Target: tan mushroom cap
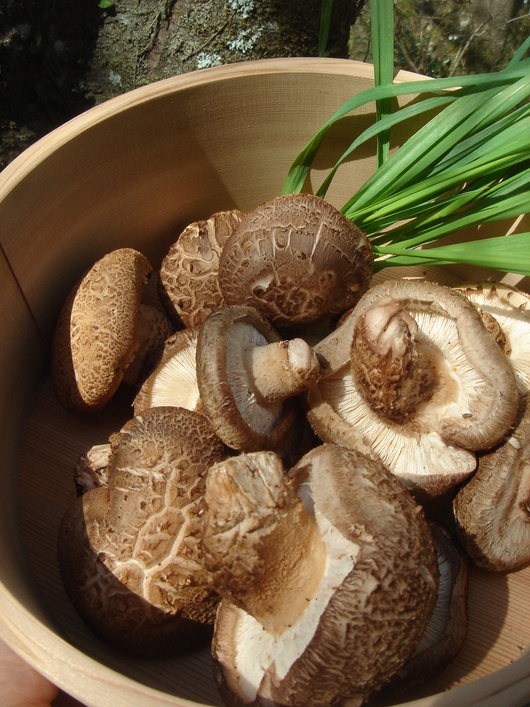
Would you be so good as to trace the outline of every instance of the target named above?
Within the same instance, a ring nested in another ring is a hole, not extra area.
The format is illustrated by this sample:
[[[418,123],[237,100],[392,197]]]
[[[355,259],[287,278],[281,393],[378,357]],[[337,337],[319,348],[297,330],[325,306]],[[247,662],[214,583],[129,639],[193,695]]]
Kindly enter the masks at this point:
[[[290,327],[312,323],[340,313],[352,307],[367,288],[373,272],[373,254],[369,242],[361,231],[328,202],[308,194],[293,194],[276,198],[259,206],[245,216],[223,248],[219,264],[219,285],[227,304],[245,304],[258,308],[277,327]]]
[[[217,212],[208,219],[195,222],[187,226],[179,236],[177,240],[170,248],[161,265],[159,284],[159,293],[169,313],[186,327],[198,327],[210,313],[224,304],[218,281],[218,268],[221,251],[230,236],[243,217],[243,213],[235,209],[230,211]]]
[[[199,329],[196,357],[198,386],[203,409],[220,438],[231,448],[241,451],[256,451],[262,449],[275,449],[282,443],[295,421],[297,410],[292,399],[306,389],[319,375],[320,365],[316,355],[302,338],[283,341],[271,324],[252,307],[234,305],[222,308],[212,313]]]
[[[65,513],[58,536],[58,555],[61,574],[68,594],[84,620],[101,639],[127,652],[150,656],[188,648],[209,636],[218,599],[207,586],[195,540],[196,505],[202,497],[208,467],[223,458],[226,450],[203,416],[178,408],[154,408],[126,423],[119,433],[112,434],[110,439],[111,453],[107,484],[84,493]]]
[[[135,398],[133,405],[135,415],[152,407],[164,407],[168,406],[179,407],[201,412],[201,405],[196,373],[196,352],[198,332],[198,328],[191,328],[177,331],[166,339],[163,351],[157,365],[141,386]]]
[[[503,443],[489,453],[479,456],[478,469],[468,483],[460,489],[453,502],[453,509],[460,540],[467,553],[478,566],[493,571],[512,571],[530,564],[530,406],[527,394],[522,401],[518,420],[514,430]]]
[[[409,493],[383,466],[352,450],[333,445],[321,445],[304,456],[287,478],[271,452],[247,454],[213,466],[207,480],[204,542],[207,562],[215,585],[224,596],[217,616],[212,647],[218,682],[228,704],[272,704],[309,707],[365,698],[389,679],[412,654],[431,616],[437,597],[438,569],[436,553],[427,523]]]
[[[423,281],[397,280],[382,283],[369,290],[352,312],[335,332],[314,347],[323,362],[323,375],[308,393],[308,419],[321,440],[344,444],[379,459],[408,486],[433,496],[443,493],[469,476],[476,467],[475,451],[490,448],[499,442],[509,429],[517,413],[519,395],[511,366],[482,321],[474,306],[460,293],[447,287]],[[417,322],[416,345],[434,369],[435,383],[433,392],[402,420],[393,421],[373,409],[356,383],[349,349],[357,321],[370,308],[390,297]]]
[[[139,312],[143,287],[152,271],[152,266],[142,254],[130,248],[122,248],[107,254],[94,265],[70,294],[61,311],[56,327],[52,346],[51,367],[52,378],[57,397],[65,407],[85,411],[96,411],[104,407],[113,395],[121,382],[126,368],[132,360],[139,344],[138,335]]]

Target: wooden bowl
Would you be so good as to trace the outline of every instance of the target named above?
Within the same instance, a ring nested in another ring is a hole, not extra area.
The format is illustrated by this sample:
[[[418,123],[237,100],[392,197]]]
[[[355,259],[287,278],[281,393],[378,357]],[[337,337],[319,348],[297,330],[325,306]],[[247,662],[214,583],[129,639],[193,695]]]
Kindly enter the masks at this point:
[[[99,257],[116,247],[134,246],[157,264],[185,225],[219,210],[237,207],[243,211],[279,194],[291,161],[307,141],[344,100],[373,84],[372,67],[349,61],[321,59],[290,59],[256,62],[204,70],[140,88],[86,112],[39,141],[0,173],[0,305],[2,328],[0,343],[0,456],[0,635],[25,659],[71,695],[88,705],[220,705],[207,649],[172,660],[148,661],[126,659],[99,643],[84,626],[63,593],[56,562],[56,537],[61,516],[75,494],[72,476],[77,457],[93,444],[103,441],[131,415],[129,397],[122,393],[98,418],[88,420],[62,411],[54,398],[47,373],[50,335],[63,299],[78,276]],[[470,583],[470,624],[468,637],[459,658],[435,680],[407,697],[423,705],[522,705],[530,698],[530,599],[530,570],[495,576],[472,568]],[[366,106],[333,128],[311,178],[317,183],[346,146],[352,130],[359,131],[375,118],[373,106]],[[341,171],[327,198],[340,207],[375,168],[374,145],[362,149]],[[441,278],[483,276],[463,270],[437,273]],[[397,127],[393,139],[399,144],[407,135]]]

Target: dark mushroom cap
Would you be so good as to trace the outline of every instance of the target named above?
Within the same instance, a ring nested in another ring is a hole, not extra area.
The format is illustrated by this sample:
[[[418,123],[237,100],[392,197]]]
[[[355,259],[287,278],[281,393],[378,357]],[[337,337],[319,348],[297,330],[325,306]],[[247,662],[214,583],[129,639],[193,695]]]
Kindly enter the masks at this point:
[[[218,600],[206,582],[194,536],[195,508],[204,491],[205,476],[210,465],[223,458],[227,450],[214,433],[205,417],[185,409],[160,407],[149,410],[125,424],[121,431],[110,436],[110,458],[106,483],[85,493],[72,504],[63,517],[58,539],[58,560],[65,588],[72,602],[89,627],[104,641],[128,653],[149,656],[184,650],[209,636]]]
[[[324,444],[308,453],[288,474],[289,481],[298,489],[307,514],[319,526],[328,557],[324,571],[311,543],[309,553],[301,552],[295,534],[289,548],[282,530],[282,562],[277,564],[280,577],[268,581],[270,591],[262,611],[274,613],[275,602],[272,590],[283,593],[293,577],[304,571],[297,564],[285,575],[288,553],[301,564],[312,566],[321,580],[315,593],[306,594],[306,586],[296,584],[308,607],[299,616],[297,602],[292,601],[294,621],[284,620],[285,628],[278,636],[268,631],[248,613],[223,597],[217,617],[212,647],[219,685],[229,704],[269,704],[293,706],[331,705],[368,696],[390,677],[411,656],[430,619],[436,601],[438,585],[438,564],[432,537],[422,512],[399,481],[378,463],[343,447]],[[249,483],[242,482],[241,500],[246,513],[230,514],[229,523],[218,528],[221,533],[226,529],[227,557],[237,557],[235,543],[249,549],[248,561],[253,564],[252,547],[262,548],[262,564],[275,554],[266,550],[268,539],[276,543],[275,522],[287,526],[285,515],[291,504],[298,518],[297,504],[284,503],[284,495],[276,490],[282,479],[257,472]],[[238,564],[244,584],[246,579],[247,554],[240,553]],[[270,507],[252,503],[254,486],[260,487],[256,497],[265,497]],[[221,537],[215,536],[216,556],[222,562]],[[274,498],[282,500],[281,506],[274,509]],[[275,572],[274,563],[270,561],[269,575]],[[238,522],[242,530],[249,528],[249,533],[237,532]],[[261,487],[272,488],[269,494]]]
[[[490,452],[479,456],[477,470],[468,483],[459,490],[453,502],[453,508],[459,539],[467,553],[477,565],[491,571],[511,571],[530,565],[530,407],[529,396],[525,395],[522,400],[519,415],[514,429],[499,446]]]
[[[263,312],[276,327],[291,327],[315,322],[340,313],[352,307],[367,288],[373,272],[373,254],[369,242],[361,231],[328,202],[309,194],[294,194],[277,198],[259,206],[244,217],[223,248],[219,265],[219,284],[226,303],[251,305]]]

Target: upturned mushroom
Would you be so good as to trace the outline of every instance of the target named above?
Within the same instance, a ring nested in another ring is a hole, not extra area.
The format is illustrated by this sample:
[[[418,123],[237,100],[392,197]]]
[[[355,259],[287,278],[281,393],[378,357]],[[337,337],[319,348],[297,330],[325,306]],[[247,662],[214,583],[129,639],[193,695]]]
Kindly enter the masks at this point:
[[[479,457],[478,468],[470,481],[459,490],[453,502],[453,510],[460,540],[467,553],[478,566],[493,571],[512,571],[530,564],[530,407],[528,393],[523,399],[520,410],[520,416],[513,431],[502,444],[492,451]]]
[[[199,330],[196,355],[197,369],[197,380],[202,406],[214,429],[227,446],[239,451],[253,451],[278,448],[296,420],[297,408],[292,399],[308,388],[319,376],[320,364],[311,347],[302,339],[283,340],[269,322],[253,307],[233,305],[222,308],[209,315]]]
[[[219,264],[219,285],[226,304],[250,305],[258,309],[277,327],[293,327],[309,324],[342,313],[354,305],[367,288],[373,272],[373,254],[369,242],[363,233],[339,211],[323,199],[307,194],[291,194],[268,201],[245,215],[223,248]]]
[[[198,332],[198,327],[178,330],[166,340],[159,361],[150,374],[142,384],[133,403],[134,415],[152,407],[167,406],[180,407],[200,412],[201,405],[196,373],[196,352]]]
[[[514,287],[501,283],[468,283],[458,287],[476,307],[489,324],[497,338],[499,344],[512,365],[519,388],[522,393],[530,392],[530,295]]]
[[[500,442],[514,421],[519,403],[519,393],[511,365],[484,324],[475,307],[460,292],[426,281],[396,280],[382,283],[369,290],[336,330],[314,347],[323,365],[322,375],[308,392],[308,417],[316,433],[322,440],[346,445],[378,458],[409,487],[430,496],[440,495],[471,475],[476,467],[476,451],[489,449]]]
[[[186,327],[198,327],[210,313],[224,304],[218,281],[218,268],[221,251],[230,236],[243,217],[243,213],[235,209],[230,211],[217,212],[208,219],[195,222],[187,226],[169,250],[163,261],[160,269],[159,288],[160,297],[175,322],[180,322]]]
[[[65,588],[72,602],[86,623],[100,639],[128,653],[151,656],[189,648],[209,638],[218,600],[212,589],[207,586],[196,539],[198,518],[194,508],[203,496],[207,468],[224,457],[226,450],[211,428],[205,417],[184,409],[159,407],[150,410],[126,423],[119,433],[111,434],[107,470],[107,481],[83,494],[66,510],[58,537],[58,560]]]
[[[438,589],[438,565],[430,531],[422,513],[404,487],[378,463],[354,451],[333,445],[321,445],[305,455],[286,477],[280,461],[272,451],[244,454],[213,466],[209,472],[204,500],[202,541],[205,565],[222,599],[217,616],[212,647],[218,683],[228,704],[303,706],[342,704],[357,705],[385,683],[411,656],[433,612]]]
[[[51,358],[51,374],[57,398],[68,409],[93,412],[102,409],[115,393],[139,346],[138,328],[143,287],[152,271],[152,266],[142,253],[129,248],[123,248],[111,252],[96,262],[78,284],[73,289],[62,307],[54,333]]]

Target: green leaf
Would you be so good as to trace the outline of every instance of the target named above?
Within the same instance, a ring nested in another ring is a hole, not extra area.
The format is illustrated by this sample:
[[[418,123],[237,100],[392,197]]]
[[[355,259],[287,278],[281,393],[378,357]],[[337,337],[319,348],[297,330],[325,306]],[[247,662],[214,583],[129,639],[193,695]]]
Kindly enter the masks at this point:
[[[326,50],[331,22],[333,0],[322,0],[321,11],[320,26],[319,41],[318,54],[321,58],[326,55]]]
[[[371,0],[370,4],[371,16],[371,27],[373,50],[374,74],[376,87],[393,83],[394,39],[394,2],[387,0]],[[386,130],[378,133],[377,138],[377,166],[379,167],[388,160],[390,141],[390,131]],[[376,120],[380,121],[392,113],[392,99],[388,97],[376,100]]]
[[[420,264],[426,265],[443,264],[464,264],[482,267],[492,268],[503,271],[526,275],[530,272],[530,232],[522,233],[464,242],[445,246],[439,246],[423,250],[406,250],[396,246],[377,247],[374,251],[375,258],[381,258],[390,255],[395,256],[387,260],[377,260],[375,269],[381,269],[390,266]]]
[[[100,0],[99,4],[98,2],[98,7],[101,9],[105,10],[112,9],[115,5],[115,4],[114,0]]]

